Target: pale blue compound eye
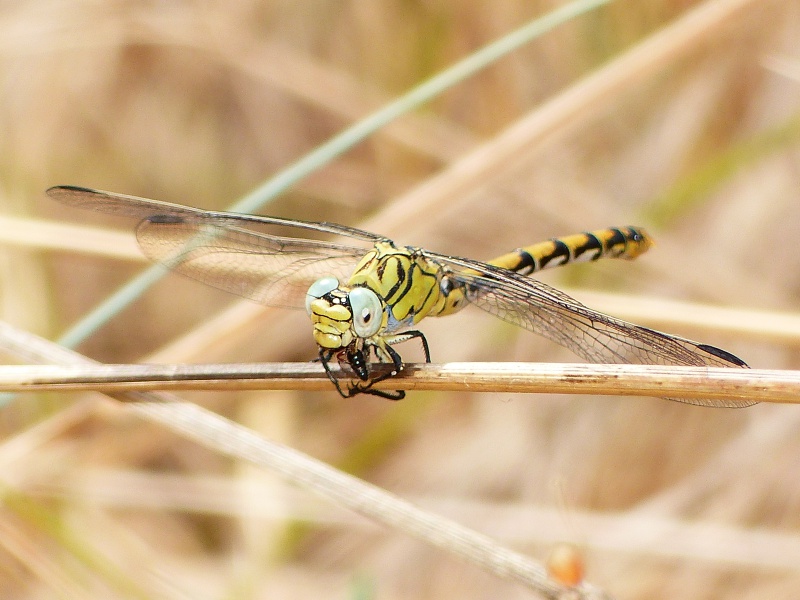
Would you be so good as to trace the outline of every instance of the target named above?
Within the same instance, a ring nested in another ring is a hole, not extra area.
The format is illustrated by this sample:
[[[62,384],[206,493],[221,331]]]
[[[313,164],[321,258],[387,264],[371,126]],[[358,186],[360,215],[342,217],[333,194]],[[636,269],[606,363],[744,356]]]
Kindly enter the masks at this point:
[[[377,333],[381,325],[382,305],[376,293],[368,288],[362,287],[358,287],[353,289],[349,292],[348,296],[353,318],[354,331],[359,337],[366,338],[373,336]]]
[[[305,303],[306,310],[309,315],[311,314],[311,303],[339,287],[339,283],[336,277],[328,276],[319,279],[312,284],[307,291]]]

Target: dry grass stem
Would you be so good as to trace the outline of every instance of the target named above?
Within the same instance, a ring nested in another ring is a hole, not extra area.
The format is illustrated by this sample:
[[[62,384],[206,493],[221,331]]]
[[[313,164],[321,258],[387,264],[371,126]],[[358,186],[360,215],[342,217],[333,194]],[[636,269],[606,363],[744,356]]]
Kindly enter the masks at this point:
[[[77,225],[32,219],[27,219],[0,215],[0,243],[20,246],[35,249],[52,249],[95,254],[109,258],[145,262],[142,254],[131,234],[102,228],[93,228]]]
[[[739,399],[755,402],[800,403],[800,372],[784,370],[737,369],[638,365],[602,365],[535,363],[449,363],[445,364],[409,364],[399,375],[374,385],[379,390],[428,390],[466,392],[580,394],[673,397],[692,399]],[[182,390],[297,390],[330,391],[331,385],[322,366],[316,363],[250,363],[252,364],[92,365],[62,366],[54,365],[0,366],[0,391],[21,392],[63,390],[114,393],[129,391]],[[388,365],[374,365],[376,376],[388,369]],[[348,374],[333,366],[334,373],[346,380]]]
[[[588,306],[635,323],[645,324],[666,331],[678,329],[702,332],[706,331],[723,332],[743,340],[768,340],[791,345],[800,345],[800,313],[784,311],[748,309],[710,305],[659,298],[601,293],[592,291],[563,289],[568,293]]]

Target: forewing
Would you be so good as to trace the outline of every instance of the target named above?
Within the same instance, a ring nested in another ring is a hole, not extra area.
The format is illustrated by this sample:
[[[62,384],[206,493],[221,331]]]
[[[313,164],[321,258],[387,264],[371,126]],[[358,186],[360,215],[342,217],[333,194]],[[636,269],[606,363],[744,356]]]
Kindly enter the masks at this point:
[[[346,246],[330,242],[292,238],[262,234],[206,219],[196,220],[175,218],[167,220],[157,217],[142,221],[136,231],[138,241],[147,257],[177,272],[212,286],[268,305],[295,308],[303,307],[307,290],[312,283],[322,276],[331,275],[345,282],[365,252],[364,248]]]
[[[191,207],[168,203],[139,197],[96,190],[74,186],[56,186],[48,189],[47,193],[51,198],[69,206],[101,212],[114,215],[133,217],[142,219],[159,214],[169,214],[177,216],[183,216],[202,215],[205,211]]]
[[[48,195],[65,204],[115,215],[134,217],[141,220],[136,232],[140,246],[147,257],[175,271],[218,288],[270,305],[297,308],[303,307],[307,288],[319,277],[330,275],[346,281],[362,256],[381,236],[341,225],[211,211],[120,194],[69,186],[61,186],[48,189]],[[323,237],[330,234],[341,235],[361,243],[361,247],[304,237]]]
[[[211,221],[222,226],[282,227],[299,237],[309,232],[339,235],[366,242],[374,242],[385,239],[383,236],[359,229],[333,223],[304,221],[302,220],[215,211],[207,211],[189,206],[175,204],[128,195],[73,186],[56,186],[48,189],[47,194],[52,198],[66,205],[119,216],[133,217],[142,220],[157,216],[175,217],[186,220]]]
[[[549,339],[565,347],[586,360],[594,363],[673,365],[731,367],[748,367],[743,361],[723,350],[626,322],[593,310],[567,295],[539,281],[480,262],[430,253],[433,258],[452,271],[452,277],[466,286],[469,302],[498,317]],[[746,406],[753,403],[739,400],[675,399],[683,402],[712,406]]]

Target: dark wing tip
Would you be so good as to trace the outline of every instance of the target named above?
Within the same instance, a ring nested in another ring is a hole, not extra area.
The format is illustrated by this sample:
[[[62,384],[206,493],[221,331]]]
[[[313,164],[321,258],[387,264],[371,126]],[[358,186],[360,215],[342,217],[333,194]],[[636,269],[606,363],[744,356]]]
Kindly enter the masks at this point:
[[[697,343],[698,348],[737,367],[749,368],[749,365],[736,356],[726,351],[711,345]]]
[[[50,187],[46,190],[46,194],[52,199],[67,205],[85,208],[96,208],[103,203],[101,199],[105,196],[105,193],[94,189],[79,186],[63,185]]]
[[[79,186],[65,185],[61,185],[57,186],[54,186],[47,189],[46,192],[49,196],[56,198],[62,195],[63,192],[71,192],[92,193],[96,193],[96,191],[92,189],[84,187]]]

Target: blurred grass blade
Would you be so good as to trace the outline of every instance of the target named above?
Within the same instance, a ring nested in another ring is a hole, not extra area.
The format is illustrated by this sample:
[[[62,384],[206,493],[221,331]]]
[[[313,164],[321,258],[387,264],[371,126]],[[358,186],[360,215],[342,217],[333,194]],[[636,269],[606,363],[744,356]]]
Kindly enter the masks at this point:
[[[704,201],[709,199],[715,190],[745,168],[751,168],[758,162],[796,144],[800,138],[800,115],[795,115],[786,121],[770,129],[759,132],[751,137],[729,147],[712,159],[690,172],[642,211],[642,218],[662,228],[666,228]]]
[[[253,212],[300,180],[312,173],[399,117],[418,108],[459,83],[484,69],[523,45],[530,42],[559,25],[612,0],[580,0],[565,5],[533,21],[470,55],[443,72],[439,73],[327,141],[282,171],[230,208],[235,212]]]
[[[567,4],[529,23],[472,54],[448,69],[436,75],[322,144],[230,207],[231,211],[246,213],[254,212],[297,182],[328,163],[395,119],[417,108],[511,52],[567,21],[607,3],[612,0],[578,0]],[[67,331],[58,341],[66,347],[76,347],[135,300],[165,273],[161,267],[151,267],[118,290]]]

